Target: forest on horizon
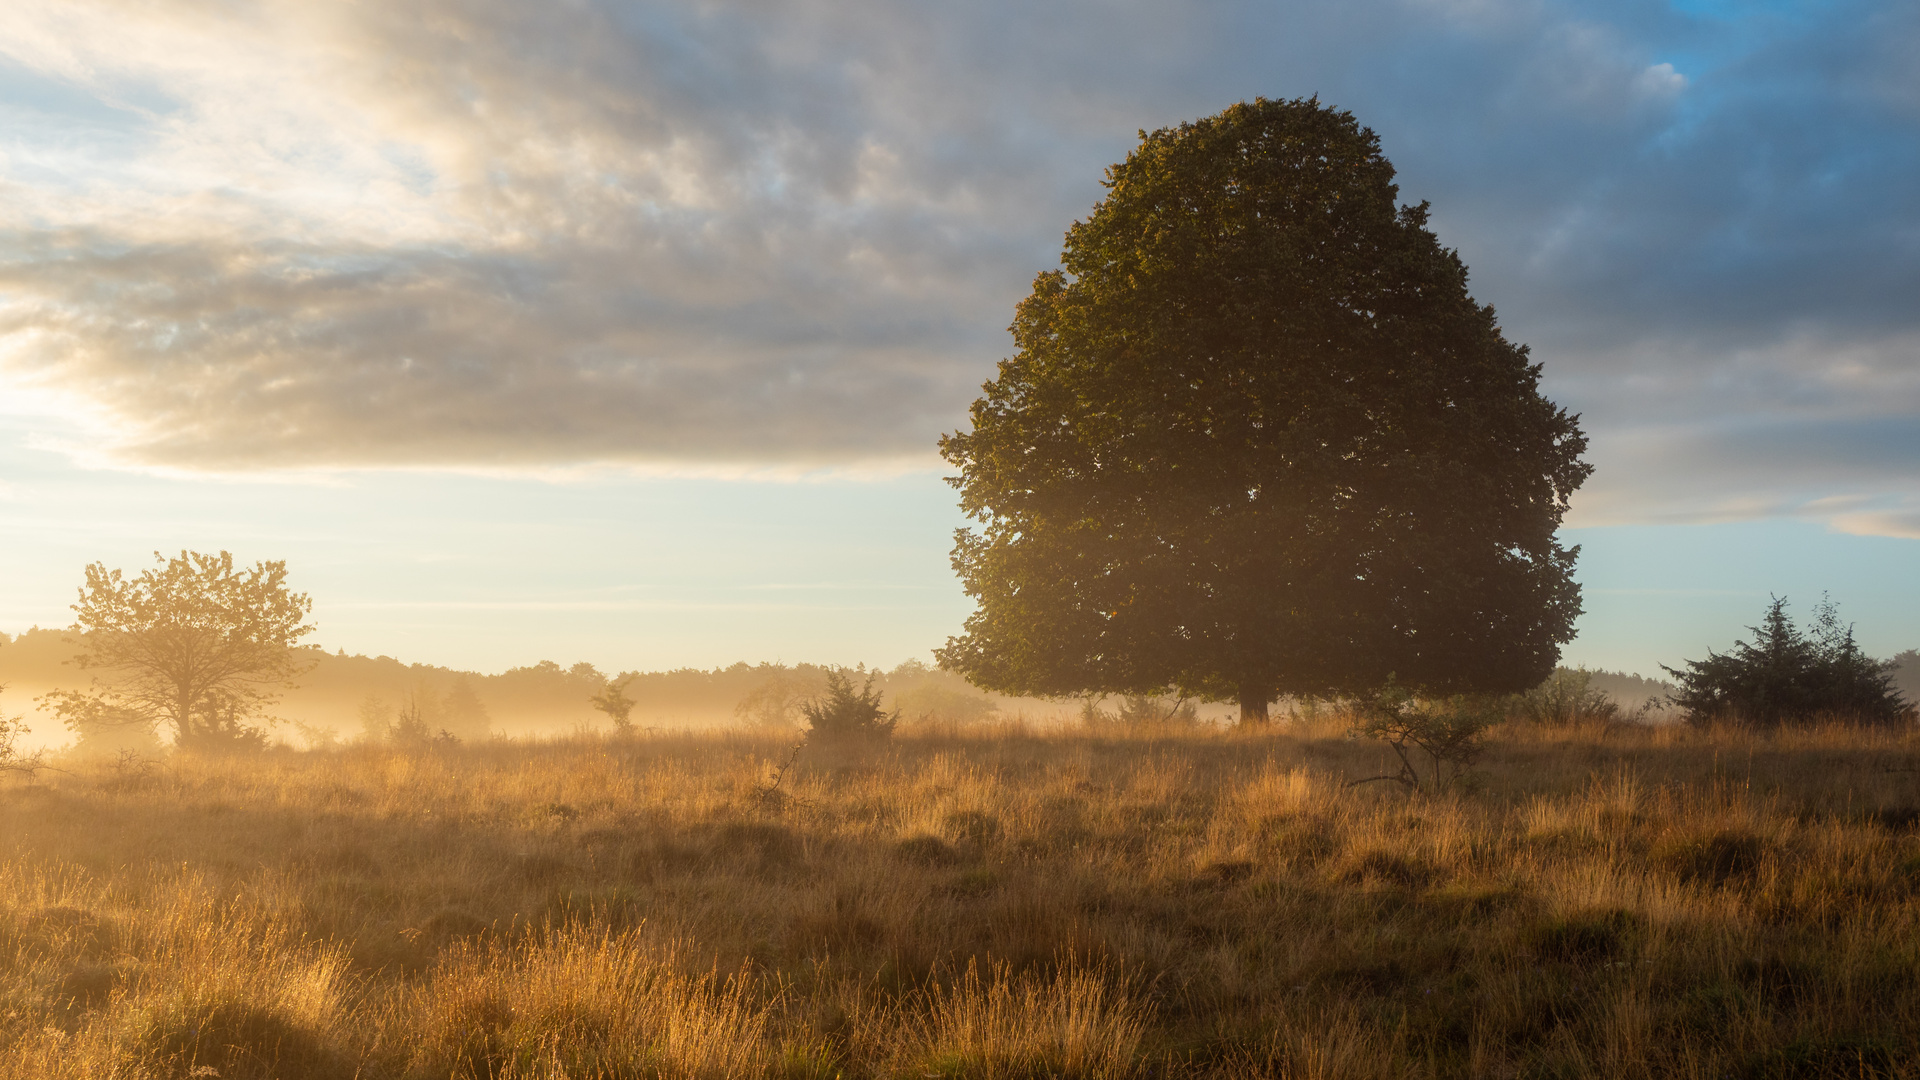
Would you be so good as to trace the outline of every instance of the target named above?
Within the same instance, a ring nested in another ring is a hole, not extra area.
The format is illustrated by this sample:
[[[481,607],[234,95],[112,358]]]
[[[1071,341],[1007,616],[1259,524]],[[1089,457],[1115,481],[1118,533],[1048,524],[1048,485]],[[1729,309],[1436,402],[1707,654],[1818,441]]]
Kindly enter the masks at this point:
[[[613,680],[625,679],[625,694],[636,702],[631,718],[636,727],[664,730],[740,725],[779,728],[798,722],[798,705],[822,693],[829,664],[738,661],[725,667],[608,673],[585,661],[568,665],[546,660],[492,674],[316,648],[305,649],[314,664],[269,712],[280,721],[274,737],[298,745],[364,736],[367,709],[417,707],[431,728],[467,740],[491,737],[553,735],[608,726],[589,701]],[[957,674],[911,659],[891,669],[850,668],[861,678],[871,673],[889,708],[899,709],[903,723],[969,723],[991,718],[1057,722],[1079,716],[1082,701],[1011,697],[979,690]],[[34,699],[52,689],[85,686],[89,676],[65,662],[74,654],[70,630],[36,628],[10,638],[0,648],[0,711],[27,718],[36,745],[57,746],[72,738]],[[1595,670],[1590,683],[1630,713],[1674,690],[1671,682],[1638,674]],[[1895,683],[1908,700],[1920,700],[1920,651],[1906,650],[1893,658]],[[1232,720],[1228,704],[1201,702],[1199,717],[1216,723]]]

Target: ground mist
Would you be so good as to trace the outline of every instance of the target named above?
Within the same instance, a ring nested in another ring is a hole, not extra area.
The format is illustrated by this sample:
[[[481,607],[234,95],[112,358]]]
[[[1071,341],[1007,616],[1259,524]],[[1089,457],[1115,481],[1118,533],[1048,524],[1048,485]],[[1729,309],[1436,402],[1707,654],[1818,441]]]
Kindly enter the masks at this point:
[[[776,790],[767,784],[793,743],[774,735],[706,734],[441,747],[408,754],[373,747],[84,766],[0,790],[0,1076],[281,1078],[770,1076],[1920,1077],[1920,738],[1834,727],[1761,736],[1673,727],[1502,728],[1468,786],[1436,797],[1344,780],[1384,771],[1383,752],[1331,717],[1254,734],[1197,729],[1041,733],[1013,726],[908,731],[876,751],[803,750]]]

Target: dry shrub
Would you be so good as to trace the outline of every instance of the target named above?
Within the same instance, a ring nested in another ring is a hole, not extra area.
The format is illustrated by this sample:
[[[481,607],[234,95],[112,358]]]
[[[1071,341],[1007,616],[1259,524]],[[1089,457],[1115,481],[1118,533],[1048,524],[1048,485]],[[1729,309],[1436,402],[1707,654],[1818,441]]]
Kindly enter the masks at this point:
[[[48,1077],[152,1076],[159,1077],[217,1076],[242,1080],[328,1080],[353,1076],[354,1038],[347,1019],[345,961],[339,949],[311,942],[289,924],[243,901],[218,902],[196,878],[140,882],[152,902],[130,905],[77,874],[52,881],[14,865],[0,869],[0,892],[14,899],[62,892],[67,903],[48,907],[21,921],[47,932],[21,942],[13,967],[47,985],[46,999],[63,1022],[13,1045],[14,1075]]]

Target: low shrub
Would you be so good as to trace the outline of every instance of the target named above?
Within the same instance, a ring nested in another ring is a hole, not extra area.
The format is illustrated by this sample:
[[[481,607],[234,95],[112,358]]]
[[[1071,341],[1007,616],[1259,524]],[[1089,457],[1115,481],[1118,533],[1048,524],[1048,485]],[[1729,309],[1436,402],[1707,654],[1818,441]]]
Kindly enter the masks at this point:
[[[1545,683],[1514,698],[1513,711],[1518,718],[1539,724],[1568,725],[1580,722],[1611,721],[1619,719],[1620,707],[1607,692],[1593,685],[1591,673],[1584,669],[1571,669],[1558,667]]]

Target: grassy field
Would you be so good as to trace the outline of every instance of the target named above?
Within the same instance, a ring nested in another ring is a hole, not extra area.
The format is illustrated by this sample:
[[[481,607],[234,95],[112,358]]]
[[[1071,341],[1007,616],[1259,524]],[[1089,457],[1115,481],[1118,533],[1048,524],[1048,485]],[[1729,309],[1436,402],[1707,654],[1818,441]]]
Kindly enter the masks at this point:
[[[1390,770],[1379,746],[1345,739],[1338,717],[1269,732],[913,732],[866,756],[803,752],[776,795],[765,787],[788,747],[775,738],[720,734],[453,747],[406,755],[375,747],[85,768],[0,788],[0,1074],[9,1077],[1107,1077],[1819,1077],[1920,1076],[1920,738],[1837,728],[1767,737],[1666,728],[1501,729],[1468,789],[1435,798],[1344,780]]]

